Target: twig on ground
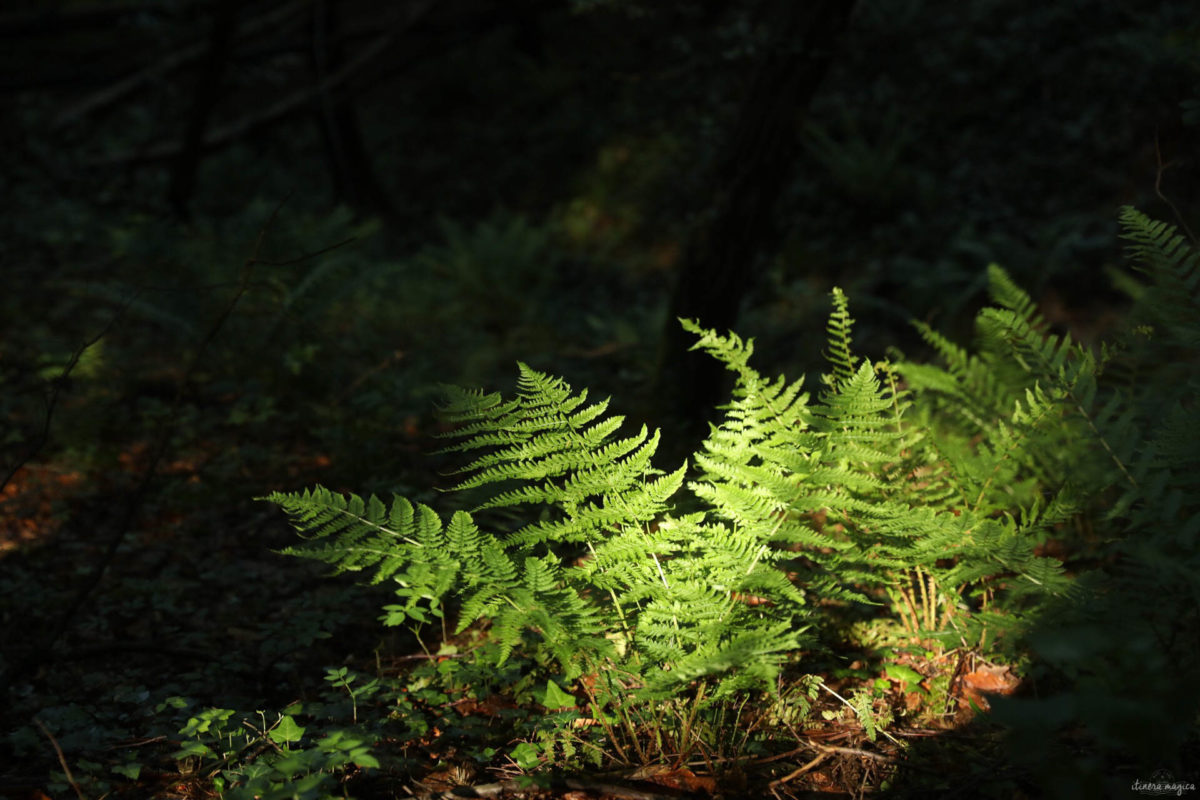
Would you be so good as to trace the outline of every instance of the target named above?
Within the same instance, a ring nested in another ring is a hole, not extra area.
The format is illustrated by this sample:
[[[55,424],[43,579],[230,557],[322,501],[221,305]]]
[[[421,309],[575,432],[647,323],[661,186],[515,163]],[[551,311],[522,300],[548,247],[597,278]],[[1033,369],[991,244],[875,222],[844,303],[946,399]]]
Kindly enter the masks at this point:
[[[811,770],[829,758],[831,753],[823,752],[802,766],[782,777],[770,782],[769,786],[772,790],[789,782]]]
[[[63,752],[56,739],[40,719],[34,717],[33,721],[36,726],[49,740],[55,751],[59,762],[64,772],[65,778],[80,800],[87,800],[86,796],[75,780],[67,763]]]
[[[895,760],[894,756],[864,750],[857,748],[823,745],[815,743],[811,745],[826,754],[841,754],[867,758],[875,760],[889,762]]]
[[[396,656],[392,656],[389,660],[399,661],[422,660],[434,660],[460,658],[468,654],[466,653],[418,653]]]

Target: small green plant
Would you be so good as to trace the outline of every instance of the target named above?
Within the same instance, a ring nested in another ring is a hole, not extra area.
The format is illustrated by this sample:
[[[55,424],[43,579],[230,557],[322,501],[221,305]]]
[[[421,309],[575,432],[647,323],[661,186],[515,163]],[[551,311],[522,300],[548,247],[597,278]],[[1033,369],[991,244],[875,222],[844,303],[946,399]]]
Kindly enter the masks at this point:
[[[357,680],[357,676],[349,671],[347,667],[329,668],[324,680],[329,684],[343,688],[350,697],[352,721],[357,725],[358,719],[358,706],[357,701],[359,693],[370,695],[378,689],[379,681],[374,679],[363,685],[357,691],[351,685]]]
[[[380,763],[371,750],[377,736],[370,729],[354,724],[300,725],[300,718],[326,716],[340,718],[337,700],[327,704],[296,704],[280,712],[241,713],[233,709],[209,708],[194,711],[179,732],[183,739],[173,756],[179,763],[181,777],[206,780],[227,798],[302,798],[310,800],[332,796],[336,777],[348,768],[378,768]],[[342,669],[329,670],[326,679],[337,692],[349,692],[353,701],[355,694],[349,691],[357,676]],[[160,712],[169,709],[191,711],[192,700],[172,696],[159,705]],[[377,680],[358,689],[358,696],[369,697],[377,693]]]

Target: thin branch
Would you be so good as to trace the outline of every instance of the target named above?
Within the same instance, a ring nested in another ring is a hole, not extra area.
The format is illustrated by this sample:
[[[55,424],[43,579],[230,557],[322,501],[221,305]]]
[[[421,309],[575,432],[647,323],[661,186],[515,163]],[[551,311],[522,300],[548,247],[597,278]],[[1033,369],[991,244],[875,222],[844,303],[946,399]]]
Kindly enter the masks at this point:
[[[214,128],[205,138],[202,145],[204,150],[212,150],[237,140],[259,127],[307,106],[313,97],[330,90],[344,83],[365,66],[388,49],[399,35],[410,29],[433,4],[432,0],[417,0],[403,19],[379,36],[356,57],[346,62],[344,66],[313,86],[295,91],[275,103],[232,123]],[[182,149],[182,142],[170,142],[138,152],[114,155],[99,161],[100,165],[118,165],[166,160],[176,157]]]
[[[469,654],[467,653],[418,653],[390,657],[390,661],[436,660],[460,658]]]
[[[60,113],[50,125],[53,130],[64,128],[99,110],[116,103],[142,86],[158,79],[203,56],[208,46],[205,41],[174,52],[162,59],[88,96],[78,103]],[[239,28],[237,39],[245,39],[256,36],[264,31],[276,29],[287,21],[289,17],[298,13],[312,0],[297,0],[256,17]]]
[[[575,778],[551,781],[551,789],[564,789],[626,800],[666,800],[679,797],[677,792],[667,793],[648,791],[618,784],[592,781]],[[451,800],[465,796],[459,793],[459,789],[468,788],[476,797],[491,798],[505,796],[512,792],[521,792],[526,788],[520,781],[504,781],[502,782],[462,787],[439,793],[437,797]]]
[[[381,361],[361,373],[330,401],[330,407],[335,408],[340,406],[350,397],[354,395],[362,384],[374,376],[398,363],[405,355],[404,351],[397,349],[388,355]]]
[[[825,761],[832,755],[826,752],[822,752],[805,764],[783,777],[770,782],[769,787],[773,789],[789,782],[811,770]]]
[[[70,375],[85,352],[100,341],[123,315],[135,298],[136,294],[130,295],[109,321],[105,325],[100,332],[77,348],[58,376],[49,382],[51,389],[47,402],[41,430],[24,455],[17,460],[0,482],[0,493],[5,488],[19,470],[33,458],[45,445],[48,440],[53,416],[59,399]]]
[[[59,762],[63,770],[67,781],[73,789],[80,800],[88,800],[75,780],[67,763],[63,752],[59,744],[53,735],[39,718],[34,717],[33,722],[48,739],[56,752]]]
[[[602,796],[609,796],[626,800],[666,800],[679,797],[677,793],[662,793],[642,790],[616,784],[589,781],[573,778],[568,778],[563,782],[567,788],[576,791],[593,792]]]
[[[345,239],[334,244],[315,251],[309,252],[295,258],[282,261],[274,261],[254,258],[254,263],[270,266],[287,266],[301,263],[345,246],[356,241],[358,237],[353,236]]]
[[[811,745],[826,754],[841,754],[867,758],[879,761],[890,762],[894,760],[894,756],[873,752],[856,748],[838,746],[822,745],[815,742]]]
[[[1156,172],[1154,188],[1156,195],[1166,204],[1170,207],[1183,230],[1193,244],[1200,245],[1200,241],[1190,229],[1179,209],[1161,190],[1162,177],[1168,168],[1174,165],[1172,161],[1164,163],[1160,146],[1159,138],[1156,131],[1155,140]]]

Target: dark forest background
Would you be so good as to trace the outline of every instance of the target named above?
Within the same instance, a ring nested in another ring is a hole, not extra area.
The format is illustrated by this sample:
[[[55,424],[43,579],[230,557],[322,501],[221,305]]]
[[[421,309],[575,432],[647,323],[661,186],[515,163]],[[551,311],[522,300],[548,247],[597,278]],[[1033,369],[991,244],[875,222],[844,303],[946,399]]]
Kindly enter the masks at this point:
[[[763,374],[820,372],[829,289],[844,288],[857,318],[856,345],[867,356],[924,355],[911,318],[964,338],[982,299],[987,264],[999,263],[1040,302],[1050,323],[1087,343],[1111,328],[1124,312],[1116,215],[1122,204],[1194,230],[1200,203],[1200,30],[1191,0],[754,1],[520,0],[287,0],[9,0],[0,9],[0,482],[0,718],[0,789],[13,796],[57,795],[43,777],[68,762],[97,779],[92,790],[167,795],[169,779],[128,778],[161,719],[167,696],[230,708],[282,707],[320,681],[320,666],[405,652],[411,643],[383,636],[375,620],[381,597],[270,553],[291,540],[283,520],[253,497],[310,484],[431,499],[439,486],[432,405],[439,382],[509,389],[517,359],[613,398],[618,411],[662,429],[669,458],[691,453],[728,388],[719,365],[691,355],[677,316],[756,338]]]

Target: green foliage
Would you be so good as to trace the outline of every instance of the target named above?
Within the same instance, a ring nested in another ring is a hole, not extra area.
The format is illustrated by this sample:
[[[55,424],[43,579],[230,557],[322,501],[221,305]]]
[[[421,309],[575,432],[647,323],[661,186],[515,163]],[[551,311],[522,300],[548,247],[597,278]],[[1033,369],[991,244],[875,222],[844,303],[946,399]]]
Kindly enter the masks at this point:
[[[28,724],[35,712],[57,739],[87,797],[144,792],[174,764],[154,757],[147,739],[173,740],[186,720],[152,712],[158,696],[193,694],[221,707],[251,709],[322,689],[320,668],[375,645],[374,612],[387,602],[394,622],[456,626],[462,602],[454,570],[412,575],[407,594],[381,600],[415,561],[367,592],[315,577],[321,564],[262,564],[262,547],[281,547],[283,532],[240,504],[248,495],[321,481],[434,505],[446,527],[468,496],[435,503],[418,450],[433,380],[496,387],[519,356],[594,392],[636,391],[645,379],[664,275],[680,267],[685,235],[714,195],[703,181],[771,30],[757,6],[600,0],[532,16],[517,26],[464,23],[472,47],[435,47],[403,70],[404,89],[357,96],[366,148],[394,211],[381,224],[330,207],[328,192],[354,188],[315,167],[324,142],[309,114],[275,114],[312,82],[302,58],[257,58],[254,11],[239,19],[231,59],[255,65],[229,74],[249,116],[215,112],[188,224],[166,220],[161,203],[181,130],[160,122],[187,119],[193,69],[142,70],[204,45],[191,3],[113,10],[135,24],[76,30],[70,10],[15,48],[14,59],[39,67],[13,85],[5,179],[13,199],[0,245],[8,279],[0,341],[0,456],[15,465],[50,432],[32,468],[65,481],[35,494],[21,474],[6,488],[0,598],[2,667],[32,660],[6,698],[2,761],[26,776],[58,766],[47,738]],[[781,282],[756,293],[737,330],[757,336],[756,366],[785,363],[820,403],[823,305],[831,274],[855,300],[855,343],[873,358],[897,338],[886,320],[937,315],[964,344],[955,317],[987,283],[977,266],[997,259],[1035,296],[1052,279],[1074,309],[1087,304],[1090,273],[1110,258],[1113,198],[1151,195],[1155,150],[1161,150],[1162,190],[1188,209],[1196,138],[1175,123],[1196,123],[1196,38],[1192,3],[1024,4],[994,0],[940,7],[888,0],[860,6],[808,115],[810,150],[777,208],[794,240],[778,260]],[[969,499],[946,495],[944,509],[983,500],[998,521],[1035,501],[1066,518],[1035,535],[1067,542],[1068,573],[1139,564],[1076,633],[1034,630],[1045,658],[1097,683],[1084,708],[1122,710],[1109,687],[1172,686],[1170,664],[1186,664],[1189,561],[1186,539],[1190,506],[1194,358],[1159,316],[1180,294],[1137,303],[1142,329],[1118,340],[1099,368],[1095,425],[1140,488],[1121,475],[1096,496],[1114,460],[1087,424],[1062,404],[1034,425],[1068,444],[1025,457],[1036,435],[947,422],[959,404],[916,391],[897,368],[897,389],[910,391],[903,428],[936,436],[937,451],[904,488],[940,516],[932,495],[971,475]],[[929,588],[933,575],[875,565],[861,578],[831,574],[828,546],[773,542],[755,579],[781,582],[761,590],[730,568],[745,614],[780,612],[796,626],[848,635],[894,636],[900,611],[907,627],[938,628],[956,586]],[[530,630],[500,669],[495,645],[409,674],[436,687],[554,681],[573,690],[553,661],[524,658],[541,634]],[[353,718],[386,718],[392,706],[355,697],[365,678],[329,686],[341,718],[292,717],[312,735]],[[480,535],[504,538],[524,526],[567,518],[549,503],[527,503],[476,513]],[[966,583],[956,624],[968,629],[1009,599],[1007,572]],[[81,43],[105,54],[85,81],[128,75],[112,87],[79,85],[36,49],[77,52]],[[123,518],[134,522],[105,579],[69,621],[72,598]],[[813,511],[809,533],[833,541],[855,559],[871,524]],[[683,486],[655,526],[692,510],[718,535],[737,526]],[[192,372],[184,369],[235,291],[242,265],[257,258],[247,291]],[[170,427],[157,478],[138,457],[162,424]],[[479,724],[472,735],[510,742],[542,735]],[[1078,582],[1094,599],[1114,587],[1106,572]],[[695,690],[665,718],[682,735]],[[69,376],[59,377],[75,350],[106,329]],[[654,726],[657,708],[637,706],[631,730]],[[587,557],[577,542],[558,548],[568,569]],[[1007,455],[968,473],[981,445]],[[563,764],[568,727],[541,762]],[[624,673],[609,695],[622,696],[646,677]],[[26,519],[22,507],[49,499],[49,514]],[[1034,617],[1034,594],[1004,612]],[[636,649],[623,631],[608,639],[619,654]],[[608,619],[612,601],[579,583]],[[66,630],[53,648],[27,633]],[[1072,466],[1066,453],[1086,441],[1088,456]],[[411,644],[393,628],[383,651]],[[118,784],[142,760],[138,787]],[[65,777],[48,794],[74,796]],[[1171,693],[1146,689],[1149,708]],[[504,696],[528,702],[528,685]],[[776,596],[796,588],[804,605]],[[939,478],[951,458],[958,478]]]
[[[996,715],[1012,728],[1015,755],[1064,796],[1083,797],[1103,789],[1106,773],[1095,756],[1074,754],[1077,744],[1057,738],[1057,730],[1073,730],[1101,756],[1132,758],[1145,767],[1180,771],[1189,765],[1180,748],[1199,735],[1195,723],[1200,705],[1200,560],[1200,499],[1196,487],[1200,433],[1194,401],[1200,384],[1195,371],[1200,315],[1196,291],[1199,261],[1196,248],[1169,226],[1127,207],[1120,216],[1133,262],[1151,281],[1139,288],[1131,320],[1135,329],[1113,356],[1102,387],[1109,397],[1093,403],[1095,457],[1107,466],[1112,488],[1106,513],[1107,540],[1097,549],[1105,566],[1083,577],[1090,591],[1076,602],[1053,605],[1028,641],[1040,660],[1043,685],[1061,687],[1048,701],[1010,700],[997,706]],[[1047,741],[1035,753],[1027,744]]]
[[[378,498],[341,497],[319,488],[310,492],[271,495],[313,543],[287,551],[328,562],[340,570],[374,569],[376,581],[394,577],[406,604],[388,607],[387,623],[425,622],[424,600],[432,616],[444,615],[443,598],[452,591],[461,603],[456,631],[486,618],[499,645],[499,663],[528,638],[573,678],[614,658],[656,689],[741,669],[722,686],[772,685],[780,654],[799,646],[786,617],[752,610],[736,596],[773,586],[795,606],[803,600],[771,566],[761,547],[747,539],[729,543],[725,531],[695,516],[667,517],[668,501],[681,487],[685,467],[663,474],[650,464],[659,436],[643,429],[632,437],[615,437],[623,418],[604,416],[608,402],[588,404],[586,392],[577,395],[563,382],[521,365],[517,397],[510,401],[478,392],[448,388],[443,413],[457,425],[449,451],[475,453],[454,490],[484,493],[474,513],[533,505],[530,522],[510,531],[480,532],[471,513],[458,511],[444,529],[432,510],[396,497],[389,510]]]
[[[173,758],[179,761],[183,775],[207,774],[223,796],[233,798],[300,798],[307,800],[336,796],[337,776],[349,768],[380,768],[380,761],[371,752],[378,735],[372,728],[358,725],[356,718],[341,725],[301,726],[297,721],[297,716],[319,717],[335,705],[297,704],[281,713],[241,713],[229,708],[197,708],[178,732],[183,739]],[[342,669],[329,671],[327,682],[346,689],[357,677]],[[184,697],[169,697],[158,708],[191,711],[194,702]],[[358,690],[364,699],[381,693],[379,681],[371,681]]]
[[[843,115],[841,127],[845,129],[843,141],[839,141],[830,127],[811,122],[806,126],[804,143],[812,155],[828,172],[833,186],[849,200],[866,207],[868,213],[877,213],[889,210],[903,197],[910,197],[912,177],[903,165],[905,150],[913,143],[914,137],[897,112],[893,111],[877,122],[881,129],[875,142],[863,135],[853,118]]]
[[[943,439],[929,427],[931,393],[913,389],[947,386],[955,380],[953,373],[925,367],[925,385],[901,389],[896,373],[909,376],[905,366],[872,365],[853,356],[850,344],[852,322],[844,295],[835,290],[828,330],[830,373],[825,376],[826,389],[816,403],[801,391],[802,382],[764,381],[747,364],[752,347],[738,338],[703,332],[699,345],[726,363],[739,376],[734,403],[697,458],[702,477],[691,488],[738,532],[760,538],[774,561],[790,555],[795,585],[823,600],[870,602],[880,592],[887,597],[896,616],[909,631],[947,636],[952,641],[977,642],[987,624],[1002,632],[1017,626],[1020,596],[1061,594],[1067,586],[1055,561],[1034,555],[1039,533],[1069,511],[1062,503],[1046,515],[1033,491],[1013,498],[1013,490],[1028,478],[1008,463],[1021,440],[1009,432],[1022,420],[1040,415],[1044,403],[1029,393],[1019,397],[1006,376],[977,359],[976,380],[1005,387],[983,414],[967,405],[965,390],[956,409],[970,417],[988,419],[994,429],[1007,435],[999,444],[971,446],[964,437],[950,459]],[[991,605],[996,584],[1005,583],[1003,614]],[[997,292],[1015,287],[996,269]],[[1000,496],[987,503],[989,490]]]
[[[1051,285],[1076,308],[1107,303],[1105,282],[1093,280],[1098,265],[1113,261],[1112,209],[1121,203],[1154,204],[1155,133],[1146,120],[1159,120],[1162,190],[1187,209],[1193,180],[1170,165],[1195,162],[1195,131],[1178,126],[1195,113],[1197,65],[1194,24],[1183,4],[1139,2],[1130,7],[1099,9],[1086,0],[1034,6],[1005,0],[978,0],[948,9],[937,3],[885,0],[858,7],[834,65],[806,116],[804,167],[797,171],[788,229],[793,240],[779,264],[796,290],[784,302],[801,306],[833,280],[851,293],[860,312],[873,311],[865,340],[880,352],[889,345],[904,345],[906,318],[942,319],[957,337],[965,333],[982,286],[979,266],[996,260],[1038,298]],[[752,328],[743,321],[742,333],[754,333],[767,356],[793,359],[809,370],[813,363],[786,351],[804,323],[784,310],[772,320]],[[1070,42],[1071,49],[1052,45],[1028,59],[1030,42]],[[933,73],[943,77],[935,90],[924,79]]]
[[[1011,649],[1026,642],[1084,684],[1104,674],[1084,663],[1083,653],[1099,656],[1087,621],[1101,607],[1115,620],[1132,618],[1110,605],[1130,592],[1166,595],[1174,609],[1196,609],[1197,494],[1187,477],[1197,465],[1190,400],[1197,381],[1162,389],[1152,376],[1129,381],[1129,361],[1147,361],[1143,335],[1094,351],[1051,331],[1030,297],[996,265],[988,269],[992,305],[978,314],[976,346],[970,352],[922,324],[917,328],[944,364],[872,363],[854,353],[848,300],[835,288],[827,328],[828,371],[815,398],[799,379],[765,378],[751,365],[753,342],[682,323],[736,378],[733,398],[699,451],[684,495],[686,465],[667,473],[652,466],[659,432],[617,435],[623,420],[562,381],[521,364],[514,398],[447,386],[441,412],[453,426],[445,452],[468,455],[452,489],[472,498],[473,510],[455,512],[447,523],[425,505],[314,491],[270,494],[308,541],[285,551],[393,583],[402,603],[386,607],[386,623],[419,625],[457,610],[456,632],[485,620],[491,663],[501,667],[519,651],[580,687],[616,761],[644,763],[667,755],[637,731],[654,729],[651,741],[674,741],[677,755],[703,745],[700,733],[753,691],[777,691],[781,665],[794,654],[818,648],[817,633],[837,636],[846,616],[875,608],[913,640],[982,649],[1000,639]],[[1122,218],[1135,262],[1153,278],[1140,306],[1172,351],[1195,347],[1197,256],[1175,231],[1127,209]],[[550,680],[538,701],[567,708],[509,754],[527,767],[599,751],[570,727],[579,717],[572,697]],[[1160,642],[1194,669],[1199,662],[1193,614],[1142,608]],[[1066,539],[1083,560],[1122,556],[1114,592],[1102,592],[1102,570],[1068,571],[1041,548],[1052,538]],[[873,741],[893,720],[878,691],[859,688],[843,699]],[[1070,707],[1116,745],[1112,713],[1088,719],[1092,688],[1080,689]],[[1067,627],[1077,643],[1055,653],[1044,638],[1050,620]],[[1105,542],[1080,534],[1102,513],[1118,536]],[[888,674],[918,684],[922,675],[897,663]],[[1045,706],[1036,706],[1025,724],[1034,725]]]
[[[563,342],[578,339],[581,316],[557,313],[575,292],[592,287],[595,277],[579,274],[568,260],[563,223],[550,218],[533,220],[517,214],[497,210],[478,222],[464,223],[441,218],[437,227],[438,238],[401,262],[381,266],[370,282],[370,292],[390,298],[386,306],[368,300],[382,326],[396,326],[410,365],[419,367],[429,381],[484,383],[500,380],[496,365],[506,366],[526,352],[551,352]],[[392,399],[385,396],[378,399],[380,406]]]

